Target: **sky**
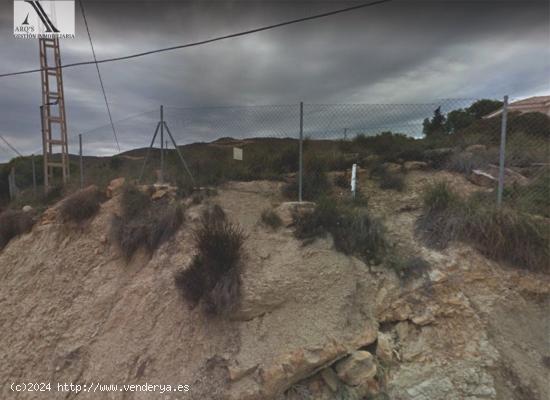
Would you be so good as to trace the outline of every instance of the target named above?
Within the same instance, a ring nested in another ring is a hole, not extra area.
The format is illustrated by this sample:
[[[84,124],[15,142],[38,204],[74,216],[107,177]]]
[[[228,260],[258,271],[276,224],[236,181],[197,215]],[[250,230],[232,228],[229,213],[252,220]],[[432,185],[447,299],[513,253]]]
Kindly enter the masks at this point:
[[[364,129],[396,130],[415,135],[413,127],[440,105],[445,109],[461,107],[478,98],[500,98],[507,93],[513,99],[550,93],[550,6],[546,0],[395,0],[384,4],[196,47],[100,65],[100,69],[113,116],[121,151],[148,145],[159,117],[159,105],[166,105],[165,117],[178,144],[213,140],[222,136],[289,135],[297,132],[299,102],[305,102],[305,132],[330,135],[347,130],[349,135]],[[83,0],[97,59],[113,57],[207,39],[362,3],[358,1],[272,0],[201,1]],[[112,154],[118,151],[108,117],[95,65],[67,68],[63,74],[71,153],[77,151],[77,135],[83,133],[86,154]],[[0,134],[23,154],[41,153],[41,142],[39,107],[41,102],[40,75],[34,74],[0,78]],[[39,67],[38,40],[13,38],[13,1],[3,0],[0,4],[0,74]],[[61,39],[62,62],[67,63],[92,60],[91,48],[77,1],[76,10],[76,39]],[[5,162],[16,155],[0,140],[0,162]]]

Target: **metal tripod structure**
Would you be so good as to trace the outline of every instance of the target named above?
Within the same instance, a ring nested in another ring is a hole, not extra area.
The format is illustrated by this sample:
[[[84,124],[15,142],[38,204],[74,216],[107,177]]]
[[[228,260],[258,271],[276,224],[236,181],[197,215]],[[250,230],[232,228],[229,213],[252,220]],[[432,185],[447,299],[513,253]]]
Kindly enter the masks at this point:
[[[61,168],[62,172],[62,179],[63,183],[67,182],[70,176],[69,163],[67,130],[60,51],[58,38],[48,39],[42,37],[39,41],[41,72],[42,104],[40,108],[42,133],[43,149],[44,187],[46,193],[53,181],[55,168]],[[60,160],[54,160],[54,146],[60,147]]]
[[[147,150],[146,156],[141,170],[138,182],[142,180],[146,165],[149,159],[152,148],[153,149],[157,136],[160,131],[160,150],[161,148],[160,157],[161,166],[160,173],[160,183],[164,183],[164,158],[165,148],[168,147],[164,140],[164,130],[166,130],[171,142],[175,149],[181,162],[190,178],[194,187],[196,185],[193,176],[190,171],[187,164],[176,143],[164,118],[163,106],[161,104],[160,109],[160,119],[157,125],[152,139],[150,145]]]

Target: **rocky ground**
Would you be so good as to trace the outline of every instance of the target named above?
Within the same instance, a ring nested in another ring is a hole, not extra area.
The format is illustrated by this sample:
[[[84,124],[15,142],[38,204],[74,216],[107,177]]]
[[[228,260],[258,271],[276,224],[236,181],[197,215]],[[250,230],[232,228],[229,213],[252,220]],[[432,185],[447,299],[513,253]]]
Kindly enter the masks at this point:
[[[407,174],[407,188],[404,192],[382,191],[361,175],[361,189],[367,194],[371,211],[385,220],[392,241],[429,261],[431,268],[423,276],[403,282],[385,266],[368,267],[359,260],[336,252],[329,237],[305,246],[293,237],[291,226],[272,231],[259,223],[262,210],[280,205],[279,184],[268,182],[229,183],[206,201],[220,204],[231,219],[241,224],[247,233],[243,301],[237,312],[219,318],[205,317],[198,308],[190,310],[178,295],[173,280],[174,273],[188,265],[193,255],[192,230],[205,204],[188,206],[185,223],[175,238],[158,249],[152,257],[140,252],[128,264],[106,235],[112,215],[118,211],[117,195],[103,204],[100,212],[86,227],[72,228],[57,224],[54,211],[28,234],[13,241],[0,253],[0,354],[1,398],[38,399],[289,399],[359,399],[377,395],[379,399],[411,400],[488,399],[546,400],[550,395],[548,385],[550,368],[549,321],[550,279],[495,263],[465,245],[453,244],[442,252],[427,248],[414,238],[414,223],[420,212],[420,192],[423,184],[439,179],[450,179],[462,192],[476,189],[459,175],[414,171]],[[64,393],[10,392],[10,382],[42,382],[190,384],[189,393]]]

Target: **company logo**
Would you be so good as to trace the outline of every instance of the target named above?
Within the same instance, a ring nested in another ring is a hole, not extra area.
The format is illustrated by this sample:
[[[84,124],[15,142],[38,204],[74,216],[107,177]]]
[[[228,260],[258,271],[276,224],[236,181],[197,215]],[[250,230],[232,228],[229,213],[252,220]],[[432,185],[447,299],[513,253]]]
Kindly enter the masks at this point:
[[[14,36],[18,38],[75,38],[75,11],[74,0],[14,0]]]

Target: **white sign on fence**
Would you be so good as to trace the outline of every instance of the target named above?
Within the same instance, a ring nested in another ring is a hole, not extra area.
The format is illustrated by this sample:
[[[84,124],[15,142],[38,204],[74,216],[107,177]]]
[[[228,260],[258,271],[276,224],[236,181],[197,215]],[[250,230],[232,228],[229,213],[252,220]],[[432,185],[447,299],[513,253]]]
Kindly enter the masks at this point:
[[[238,148],[234,147],[233,148],[233,159],[238,160],[243,160],[243,149]]]

